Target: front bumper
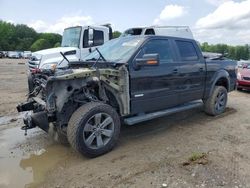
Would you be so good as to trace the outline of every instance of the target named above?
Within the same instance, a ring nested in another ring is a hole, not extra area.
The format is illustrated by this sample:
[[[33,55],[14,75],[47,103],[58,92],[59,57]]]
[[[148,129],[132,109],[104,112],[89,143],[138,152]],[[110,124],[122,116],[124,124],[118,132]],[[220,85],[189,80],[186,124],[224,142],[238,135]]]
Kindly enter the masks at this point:
[[[48,132],[49,128],[49,122],[47,113],[45,109],[45,102],[40,99],[35,97],[30,100],[24,103],[19,104],[17,107],[17,111],[20,112],[29,111],[33,110],[33,114],[27,113],[23,119],[25,126],[22,127],[23,130],[26,130],[31,129],[35,127],[39,127],[46,132]]]
[[[250,90],[250,81],[241,80],[237,80],[237,88],[245,89]]]

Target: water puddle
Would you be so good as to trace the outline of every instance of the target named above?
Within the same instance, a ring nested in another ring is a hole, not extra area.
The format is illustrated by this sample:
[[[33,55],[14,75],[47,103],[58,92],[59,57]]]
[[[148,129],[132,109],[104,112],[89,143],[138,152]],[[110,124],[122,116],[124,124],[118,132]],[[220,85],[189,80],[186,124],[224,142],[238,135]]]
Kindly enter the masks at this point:
[[[24,117],[26,113],[19,113],[18,115],[14,115],[4,116],[0,117],[0,125],[6,125],[13,122],[18,121],[16,120],[20,119]]]
[[[45,176],[47,172],[55,167],[58,163],[66,160],[70,152],[69,148],[63,146],[59,144],[52,143],[48,144],[49,146],[42,148],[40,142],[47,143],[49,138],[39,129],[28,130],[28,136],[24,137],[24,132],[20,130],[20,127],[13,128],[7,129],[0,131],[0,188],[22,188],[35,187],[44,181]]]

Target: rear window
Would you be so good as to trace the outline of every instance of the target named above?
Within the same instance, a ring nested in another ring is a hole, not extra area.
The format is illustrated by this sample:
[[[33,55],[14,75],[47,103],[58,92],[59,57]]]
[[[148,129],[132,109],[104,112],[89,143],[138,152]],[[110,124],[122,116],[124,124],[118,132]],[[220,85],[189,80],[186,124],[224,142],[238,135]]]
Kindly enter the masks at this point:
[[[198,56],[196,52],[196,50],[192,42],[184,41],[176,41],[177,46],[182,60],[185,61],[191,61],[198,60]]]
[[[130,29],[126,31],[125,32],[123,35],[124,36],[137,35],[141,35],[142,33],[142,29],[140,28],[132,28],[134,29]]]

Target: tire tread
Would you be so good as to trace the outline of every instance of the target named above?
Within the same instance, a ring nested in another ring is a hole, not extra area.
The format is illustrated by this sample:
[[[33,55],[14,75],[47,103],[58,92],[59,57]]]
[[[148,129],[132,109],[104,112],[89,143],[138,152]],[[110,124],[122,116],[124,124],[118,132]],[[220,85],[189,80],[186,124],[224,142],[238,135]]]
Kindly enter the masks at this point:
[[[116,111],[110,106],[104,103],[98,102],[90,102],[80,107],[74,112],[69,121],[67,130],[67,134],[68,140],[73,149],[89,157],[95,157],[103,154],[109,151],[113,148],[117,141],[119,136],[120,130],[120,120],[118,115]],[[117,126],[118,130],[118,132],[114,139],[112,143],[108,145],[108,148],[105,148],[105,151],[98,152],[92,151],[93,152],[81,149],[81,142],[77,137],[79,130],[80,125],[82,120],[93,110],[95,110],[98,108],[101,110],[109,110],[112,114],[112,116],[119,122],[114,126]]]

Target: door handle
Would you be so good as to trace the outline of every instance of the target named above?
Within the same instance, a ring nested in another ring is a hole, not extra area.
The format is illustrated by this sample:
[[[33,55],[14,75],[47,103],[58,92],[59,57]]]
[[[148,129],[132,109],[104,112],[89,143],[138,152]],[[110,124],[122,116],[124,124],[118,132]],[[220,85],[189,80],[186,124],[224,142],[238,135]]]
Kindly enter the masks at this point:
[[[203,72],[204,69],[203,68],[199,68],[199,71],[202,72]]]
[[[178,73],[178,69],[174,69],[172,72],[174,73],[172,74],[177,74]]]

